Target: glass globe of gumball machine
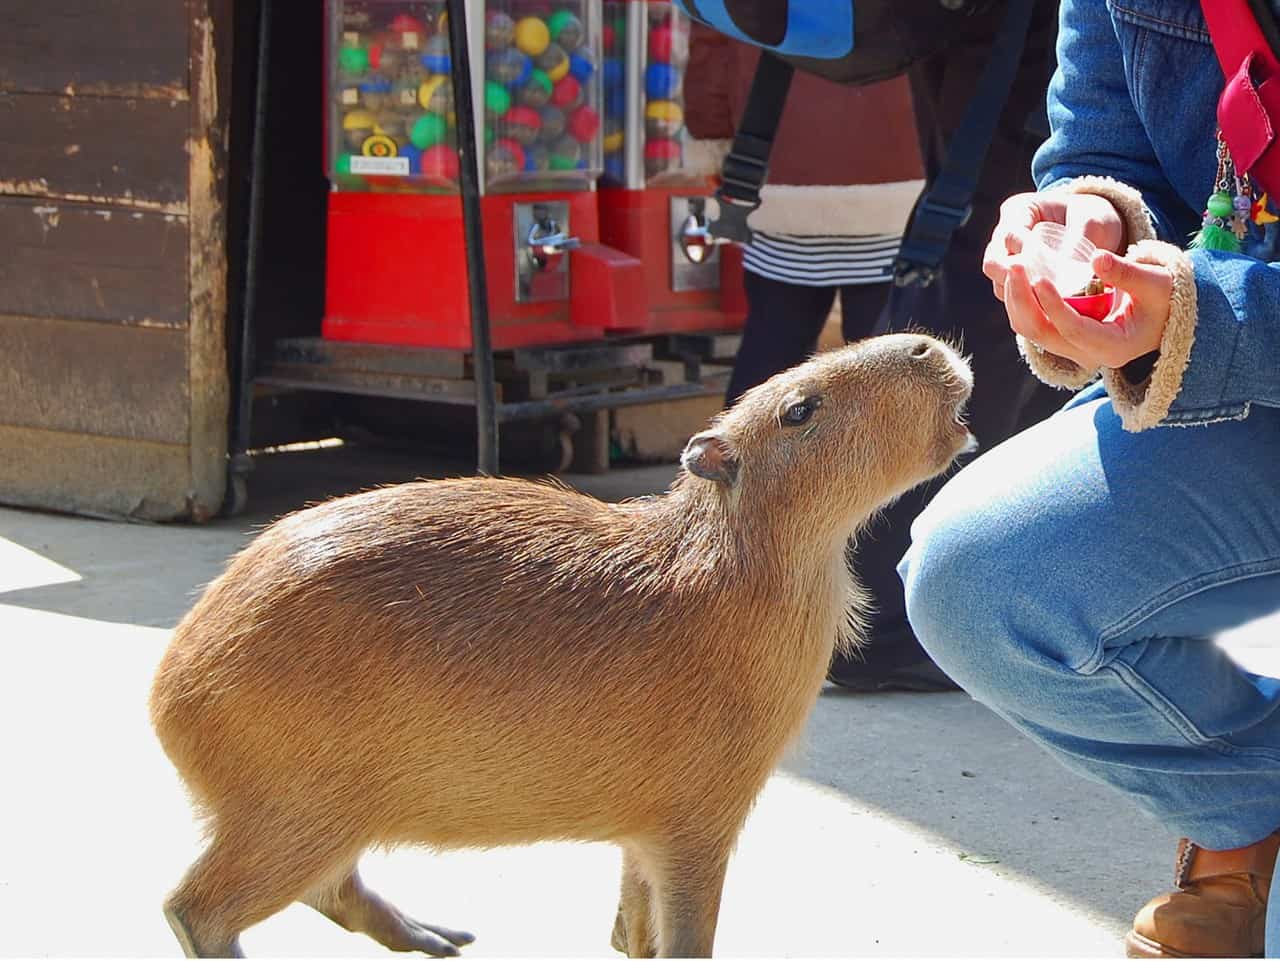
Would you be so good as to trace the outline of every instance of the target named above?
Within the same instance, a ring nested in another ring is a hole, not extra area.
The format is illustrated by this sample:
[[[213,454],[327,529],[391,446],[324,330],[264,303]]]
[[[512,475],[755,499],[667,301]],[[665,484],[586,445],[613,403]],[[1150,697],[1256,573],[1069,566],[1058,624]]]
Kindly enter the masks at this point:
[[[446,5],[442,0],[328,0],[327,170],[330,182],[327,296],[323,335],[332,339],[463,349],[471,347],[467,274],[459,185],[458,141]],[[481,204],[492,338],[495,349],[595,339],[609,329],[638,326],[630,292],[638,288],[639,265],[601,247],[594,189],[602,165],[599,0],[469,0],[465,4],[481,185]]]
[[[746,310],[741,293],[741,256],[734,247],[714,244],[707,230],[707,201],[713,193],[718,170],[699,169],[694,160],[690,137],[684,125],[684,77],[689,51],[689,21],[673,3],[644,0],[604,0],[602,38],[604,57],[602,72],[604,105],[603,168],[600,196],[601,233],[605,242],[642,260],[650,303],[646,330],[656,332],[730,329],[740,327]]]

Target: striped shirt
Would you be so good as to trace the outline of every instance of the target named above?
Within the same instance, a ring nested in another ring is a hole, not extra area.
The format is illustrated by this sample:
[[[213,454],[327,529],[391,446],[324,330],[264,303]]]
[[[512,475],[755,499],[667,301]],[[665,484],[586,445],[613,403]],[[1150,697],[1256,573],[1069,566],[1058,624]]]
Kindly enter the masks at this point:
[[[767,234],[756,231],[750,244],[744,248],[744,267],[758,275],[788,283],[807,286],[837,286],[889,282],[892,278],[892,267],[902,240],[901,236],[893,234],[854,236],[807,236],[783,234]]]

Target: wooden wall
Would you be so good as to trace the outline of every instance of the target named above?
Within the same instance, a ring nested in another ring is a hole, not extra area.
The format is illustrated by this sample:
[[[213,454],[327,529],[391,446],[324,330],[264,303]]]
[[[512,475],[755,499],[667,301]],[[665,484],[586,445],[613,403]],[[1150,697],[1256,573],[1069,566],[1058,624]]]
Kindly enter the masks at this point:
[[[0,6],[0,503],[150,519],[207,518],[219,508],[224,493],[227,429],[225,174],[232,0],[9,0]]]

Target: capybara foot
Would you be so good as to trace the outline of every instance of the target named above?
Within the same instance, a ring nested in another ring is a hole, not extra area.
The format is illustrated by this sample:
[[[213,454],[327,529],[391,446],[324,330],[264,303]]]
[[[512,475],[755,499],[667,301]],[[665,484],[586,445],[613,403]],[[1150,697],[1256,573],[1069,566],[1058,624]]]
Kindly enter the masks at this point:
[[[214,939],[198,937],[194,934],[190,926],[175,908],[165,905],[164,916],[187,958],[240,958],[244,956],[236,936],[232,936],[228,939]]]
[[[420,951],[436,957],[457,957],[459,948],[475,941],[472,934],[414,920],[364,886],[357,872],[353,871],[334,888],[307,899],[307,903],[346,929],[364,933],[393,951]]]
[[[615,919],[615,923],[611,937],[611,945],[614,949],[630,958],[653,958],[657,956],[656,945],[648,938],[643,945],[631,946],[626,921],[620,909]]]

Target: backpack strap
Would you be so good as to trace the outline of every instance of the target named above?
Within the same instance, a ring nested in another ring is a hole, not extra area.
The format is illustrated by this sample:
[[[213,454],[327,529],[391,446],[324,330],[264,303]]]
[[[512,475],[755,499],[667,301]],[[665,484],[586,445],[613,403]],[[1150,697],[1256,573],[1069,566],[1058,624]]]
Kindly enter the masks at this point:
[[[936,177],[918,202],[894,266],[894,281],[897,286],[928,286],[936,279],[954,233],[968,221],[983,165],[1020,64],[1036,0],[1008,0],[1006,13],[993,43],[985,68],[971,97],[960,125],[947,146],[946,156]]]
[[[751,242],[752,231],[746,220],[761,204],[760,191],[767,177],[769,157],[794,73],[792,65],[764,50],[760,57],[740,122],[730,151],[723,163],[721,184],[715,194],[719,204],[719,217],[707,226],[713,236],[744,244]]]

